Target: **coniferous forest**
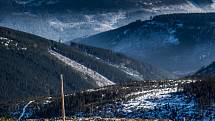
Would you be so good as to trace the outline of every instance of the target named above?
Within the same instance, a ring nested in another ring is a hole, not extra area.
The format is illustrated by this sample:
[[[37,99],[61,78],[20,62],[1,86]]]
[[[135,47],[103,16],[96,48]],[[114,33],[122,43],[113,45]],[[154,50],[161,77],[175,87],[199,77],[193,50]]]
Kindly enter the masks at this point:
[[[62,120],[77,121],[81,120],[92,121],[131,121],[153,120],[170,121],[215,121],[215,85],[215,1],[211,0],[115,0],[5,0],[0,0],[0,121],[19,121]]]

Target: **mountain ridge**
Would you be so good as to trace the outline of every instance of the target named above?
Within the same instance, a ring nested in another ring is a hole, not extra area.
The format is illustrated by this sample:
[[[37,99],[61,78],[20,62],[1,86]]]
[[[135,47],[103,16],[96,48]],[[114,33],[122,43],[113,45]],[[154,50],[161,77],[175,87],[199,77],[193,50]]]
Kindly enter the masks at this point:
[[[171,77],[165,73],[159,71],[159,70],[147,64],[144,64],[128,58],[120,54],[117,54],[113,52],[110,53],[104,50],[105,54],[109,54],[108,56],[113,58],[109,62],[92,57],[93,53],[90,55],[83,51],[81,51],[77,48],[73,47],[60,43],[50,40],[45,39],[38,36],[2,27],[0,27],[0,52],[1,50],[0,59],[0,66],[1,64],[0,72],[2,72],[0,78],[1,88],[0,93],[1,100],[9,100],[15,98],[24,98],[38,96],[57,95],[59,92],[59,75],[62,74],[65,76],[65,93],[83,90],[100,87],[98,82],[102,80],[96,80],[103,76],[112,81],[101,85],[104,86],[116,83],[124,83],[131,80],[142,80],[137,78],[131,74],[126,73],[126,68],[121,68],[126,66],[115,66],[108,64],[114,60],[123,64],[127,61],[132,63],[127,69],[130,69],[136,70],[137,65],[139,66],[138,70],[139,74],[143,75],[145,80],[156,79],[161,79]],[[69,63],[65,63],[62,59],[67,59]],[[103,54],[98,51],[97,54],[100,54],[103,58]],[[49,52],[50,48],[55,54]],[[117,59],[122,57],[121,56],[125,59],[122,60]],[[94,48],[88,47],[89,49],[94,50]],[[60,55],[61,59],[57,56],[54,55]],[[150,74],[150,71],[155,72]],[[86,70],[90,71],[88,74]],[[77,43],[75,46],[79,46]],[[130,66],[133,64],[135,66]]]
[[[206,65],[210,63],[215,59],[213,55],[214,51],[214,38],[215,38],[213,33],[215,29],[213,22],[215,20],[214,13],[181,13],[177,14],[169,14],[156,16],[149,20],[144,21],[138,20],[125,26],[112,30],[88,37],[81,38],[73,40],[72,41],[97,47],[103,48],[110,49],[114,51],[122,53],[139,60],[143,60],[170,71],[173,71],[175,74],[182,75],[193,73],[198,70],[201,66]]]

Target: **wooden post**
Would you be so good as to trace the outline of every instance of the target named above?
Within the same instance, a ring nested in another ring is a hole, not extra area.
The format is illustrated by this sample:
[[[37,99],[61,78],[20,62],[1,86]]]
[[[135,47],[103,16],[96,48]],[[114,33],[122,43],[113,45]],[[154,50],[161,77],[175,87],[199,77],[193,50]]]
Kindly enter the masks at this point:
[[[66,121],[65,111],[64,98],[64,85],[63,80],[63,76],[61,73],[61,103],[62,111],[62,115],[63,121]]]

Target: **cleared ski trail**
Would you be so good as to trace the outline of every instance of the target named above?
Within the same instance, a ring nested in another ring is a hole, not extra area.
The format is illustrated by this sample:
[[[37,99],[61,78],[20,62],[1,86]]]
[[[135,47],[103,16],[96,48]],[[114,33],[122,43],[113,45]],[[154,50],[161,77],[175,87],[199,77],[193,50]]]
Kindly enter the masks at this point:
[[[96,84],[100,87],[102,87],[110,85],[114,85],[115,83],[111,81],[97,72],[75,61],[70,59],[70,58],[64,56],[59,53],[58,53],[55,51],[50,49],[48,50],[50,54],[54,56],[61,61],[68,65],[75,70],[80,72],[94,79],[95,81],[96,79]]]

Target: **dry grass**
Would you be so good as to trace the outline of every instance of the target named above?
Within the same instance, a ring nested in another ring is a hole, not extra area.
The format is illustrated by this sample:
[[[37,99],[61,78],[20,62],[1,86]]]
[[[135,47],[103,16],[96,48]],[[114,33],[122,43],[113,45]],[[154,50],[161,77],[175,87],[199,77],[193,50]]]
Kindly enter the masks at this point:
[[[0,117],[0,121],[16,121],[16,119],[3,117],[1,119]]]

